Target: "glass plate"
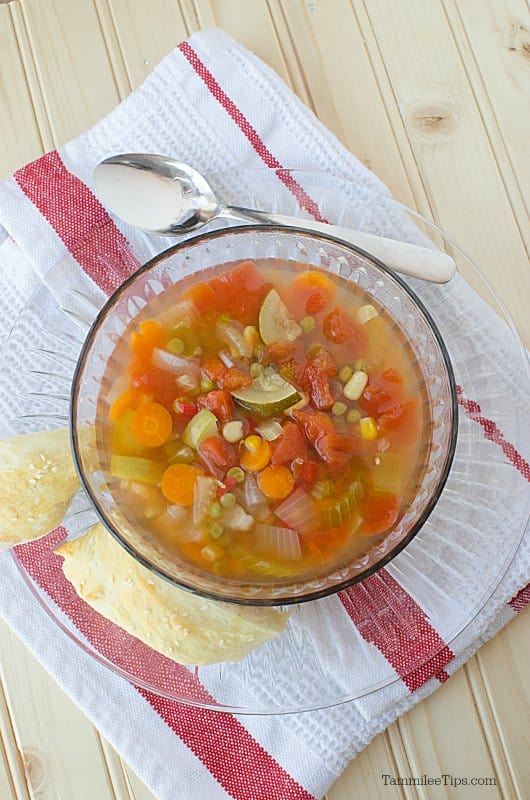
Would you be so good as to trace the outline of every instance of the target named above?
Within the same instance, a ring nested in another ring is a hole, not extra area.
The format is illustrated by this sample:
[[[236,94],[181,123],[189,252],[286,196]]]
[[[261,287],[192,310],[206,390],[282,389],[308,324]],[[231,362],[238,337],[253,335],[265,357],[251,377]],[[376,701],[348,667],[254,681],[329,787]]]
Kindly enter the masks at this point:
[[[475,621],[510,566],[525,530],[530,502],[525,486],[513,478],[517,460],[512,443],[521,441],[528,418],[529,375],[526,354],[505,307],[479,271],[454,243],[434,225],[390,198],[338,176],[297,171],[254,170],[238,176],[207,176],[223,201],[310,219],[306,197],[317,198],[320,215],[338,224],[423,245],[443,247],[456,259],[459,273],[450,284],[439,286],[407,278],[407,282],[428,308],[445,341],[454,369],[459,395],[459,435],[451,474],[433,513],[413,541],[386,568],[339,595],[293,607],[287,631],[237,663],[185,668],[162,656],[103,618],[79,599],[62,574],[61,561],[52,551],[65,537],[78,537],[98,520],[85,495],[79,492],[64,520],[64,527],[36,542],[17,547],[12,553],[20,572],[47,614],[86,652],[134,684],[174,700],[231,712],[269,714],[314,710],[349,701],[372,702],[373,693],[403,679],[410,689],[445,668],[458,637]],[[41,286],[28,301],[14,325],[2,355],[2,375],[11,388],[0,409],[13,435],[68,425],[71,381],[80,347],[97,310],[90,299],[74,292],[61,308],[49,290]],[[171,241],[132,233],[133,248],[147,259]]]

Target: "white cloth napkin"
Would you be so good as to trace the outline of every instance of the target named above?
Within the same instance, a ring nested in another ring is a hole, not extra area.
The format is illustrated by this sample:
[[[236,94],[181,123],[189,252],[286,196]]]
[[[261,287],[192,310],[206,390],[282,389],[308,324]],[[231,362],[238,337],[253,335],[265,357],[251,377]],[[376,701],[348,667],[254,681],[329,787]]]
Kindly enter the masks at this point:
[[[528,519],[528,428],[514,421],[510,408],[498,404],[510,375],[514,345],[509,332],[459,277],[446,287],[413,284],[432,312],[450,350],[460,391],[460,435],[454,467],[439,505],[416,539],[382,572],[339,596],[302,606],[294,616],[290,631],[312,652],[317,650],[330,693],[359,693],[369,671],[373,685],[395,674],[392,685],[336,708],[286,716],[237,716],[185,706],[131,685],[89,657],[52,622],[34,598],[10,554],[0,555],[0,613],[161,800],[178,796],[191,800],[228,797],[249,800],[321,797],[350,759],[390,722],[437,687],[529,601],[529,537],[528,532],[498,588],[488,599],[486,590],[498,569],[499,552],[506,558],[510,539]],[[44,282],[59,305],[88,322],[105,298],[139,262],[166,247],[168,241],[129,228],[106,213],[89,192],[92,170],[101,159],[118,152],[159,152],[177,157],[206,174],[226,202],[241,202],[252,181],[250,169],[268,167],[285,195],[285,208],[306,217],[319,213],[305,174],[274,173],[282,168],[332,173],[352,182],[351,191],[326,208],[325,218],[409,241],[423,241],[406,216],[385,206],[386,187],[330,135],[269,68],[219,30],[198,33],[166,57],[139,89],[89,132],[21,170],[0,187],[0,337],[5,338],[30,293]],[[21,562],[64,611],[68,588],[61,584],[50,550],[62,533],[17,549]],[[274,684],[274,703],[295,704],[315,691],[313,665],[301,658],[296,676],[286,674]],[[260,678],[260,664],[282,650],[281,637],[253,653],[243,667],[248,693],[263,708],[272,700]],[[14,412],[11,388],[0,381],[1,430],[7,433]],[[201,683],[214,697],[219,687],[218,670],[205,668],[200,674]],[[84,628],[82,609],[74,621],[89,642],[95,631]],[[472,619],[457,636],[453,620],[464,619],[467,608]],[[510,505],[494,487],[509,484],[513,489]],[[501,359],[506,366],[503,379],[487,365]],[[477,615],[477,598],[485,598],[483,607]],[[447,570],[456,557],[462,566]],[[437,658],[424,663],[434,649]]]

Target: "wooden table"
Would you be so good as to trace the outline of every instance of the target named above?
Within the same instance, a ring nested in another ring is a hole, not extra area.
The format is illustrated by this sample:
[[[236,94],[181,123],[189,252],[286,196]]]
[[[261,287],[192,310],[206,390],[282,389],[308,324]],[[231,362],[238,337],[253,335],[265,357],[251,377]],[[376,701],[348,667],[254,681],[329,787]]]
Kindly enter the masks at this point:
[[[0,180],[23,163],[77,135],[102,116],[144,78],[165,53],[198,28],[220,26],[268,62],[346,146],[381,177],[399,199],[436,221],[476,260],[503,297],[530,346],[530,276],[524,242],[529,242],[528,206],[530,182],[529,131],[530,24],[524,0],[74,0],[16,0],[0,6]],[[523,612],[445,685],[380,735],[349,767],[328,794],[328,800],[429,798],[530,798],[529,742],[524,732],[529,716],[530,611]],[[0,623],[0,800],[152,800],[151,794],[7,628]],[[475,788],[397,788],[383,785],[381,774],[495,777],[498,786]]]

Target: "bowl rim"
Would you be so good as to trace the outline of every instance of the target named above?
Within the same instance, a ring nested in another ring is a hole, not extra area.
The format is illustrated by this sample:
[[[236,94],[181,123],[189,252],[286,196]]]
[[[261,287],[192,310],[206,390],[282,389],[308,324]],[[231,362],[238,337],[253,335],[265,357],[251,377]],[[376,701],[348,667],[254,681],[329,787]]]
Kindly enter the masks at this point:
[[[74,464],[82,487],[88,497],[97,516],[106,529],[125,550],[139,563],[153,573],[178,588],[209,599],[241,605],[259,607],[274,607],[300,604],[335,594],[366,579],[386,566],[408,545],[421,529],[433,511],[446,484],[455,455],[458,432],[458,401],[455,376],[448,350],[436,324],[423,302],[398,274],[369,252],[330,233],[315,231],[301,225],[266,224],[238,225],[192,235],[155,255],[133,272],[107,299],[95,318],[86,335],[78,357],[72,378],[69,406],[69,434]],[[103,509],[85,474],[82,459],[76,417],[83,371],[92,345],[102,324],[123,293],[142,275],[188,246],[221,238],[226,234],[260,232],[295,233],[311,239],[322,239],[340,245],[365,258],[397,282],[424,316],[440,349],[448,380],[450,393],[451,431],[443,465],[438,482],[423,511],[410,530],[394,547],[374,564],[357,574],[327,587],[308,591],[296,596],[290,595],[273,597],[235,597],[185,584],[154,564],[135,550],[109,518]]]

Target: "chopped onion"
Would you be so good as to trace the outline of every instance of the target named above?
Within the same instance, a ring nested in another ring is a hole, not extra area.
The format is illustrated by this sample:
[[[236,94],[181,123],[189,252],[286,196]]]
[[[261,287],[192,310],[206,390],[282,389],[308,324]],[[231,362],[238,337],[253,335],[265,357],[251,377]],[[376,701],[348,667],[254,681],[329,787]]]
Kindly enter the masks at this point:
[[[248,474],[245,479],[243,486],[245,503],[250,512],[255,506],[264,504],[267,500],[259,488],[256,480],[253,475]]]
[[[318,525],[319,520],[315,504],[310,495],[301,488],[298,488],[274,511],[275,515],[291,528],[304,533],[313,532]]]
[[[298,532],[290,529],[276,526],[257,524],[256,529],[255,543],[257,549],[271,557],[275,557],[283,560],[292,561],[296,561],[302,559],[302,554]]]
[[[271,510],[268,504],[265,503],[254,506],[252,509],[252,514],[257,522],[264,522],[271,514]]]
[[[218,353],[220,359],[227,368],[231,369],[235,367],[235,362],[229,354],[224,349]]]
[[[151,362],[154,367],[176,375],[188,375],[193,378],[198,378],[199,372],[199,363],[197,359],[183,357],[159,348],[154,348],[152,353]]]
[[[256,430],[262,437],[268,441],[273,441],[283,434],[283,429],[280,423],[273,419],[266,419],[257,426]]]
[[[240,505],[237,504],[231,507],[223,509],[221,519],[223,526],[232,530],[247,532],[253,527],[254,523],[253,517],[246,513]]]
[[[229,346],[234,353],[239,356],[245,358],[250,358],[252,354],[252,343],[244,337],[244,326],[233,319],[230,323],[222,322],[218,322],[216,326],[216,334],[219,339]]]
[[[195,525],[200,525],[203,521],[207,514],[209,505],[215,497],[217,487],[216,481],[212,478],[204,476],[197,477],[194,486],[192,515],[193,513],[193,521]]]

